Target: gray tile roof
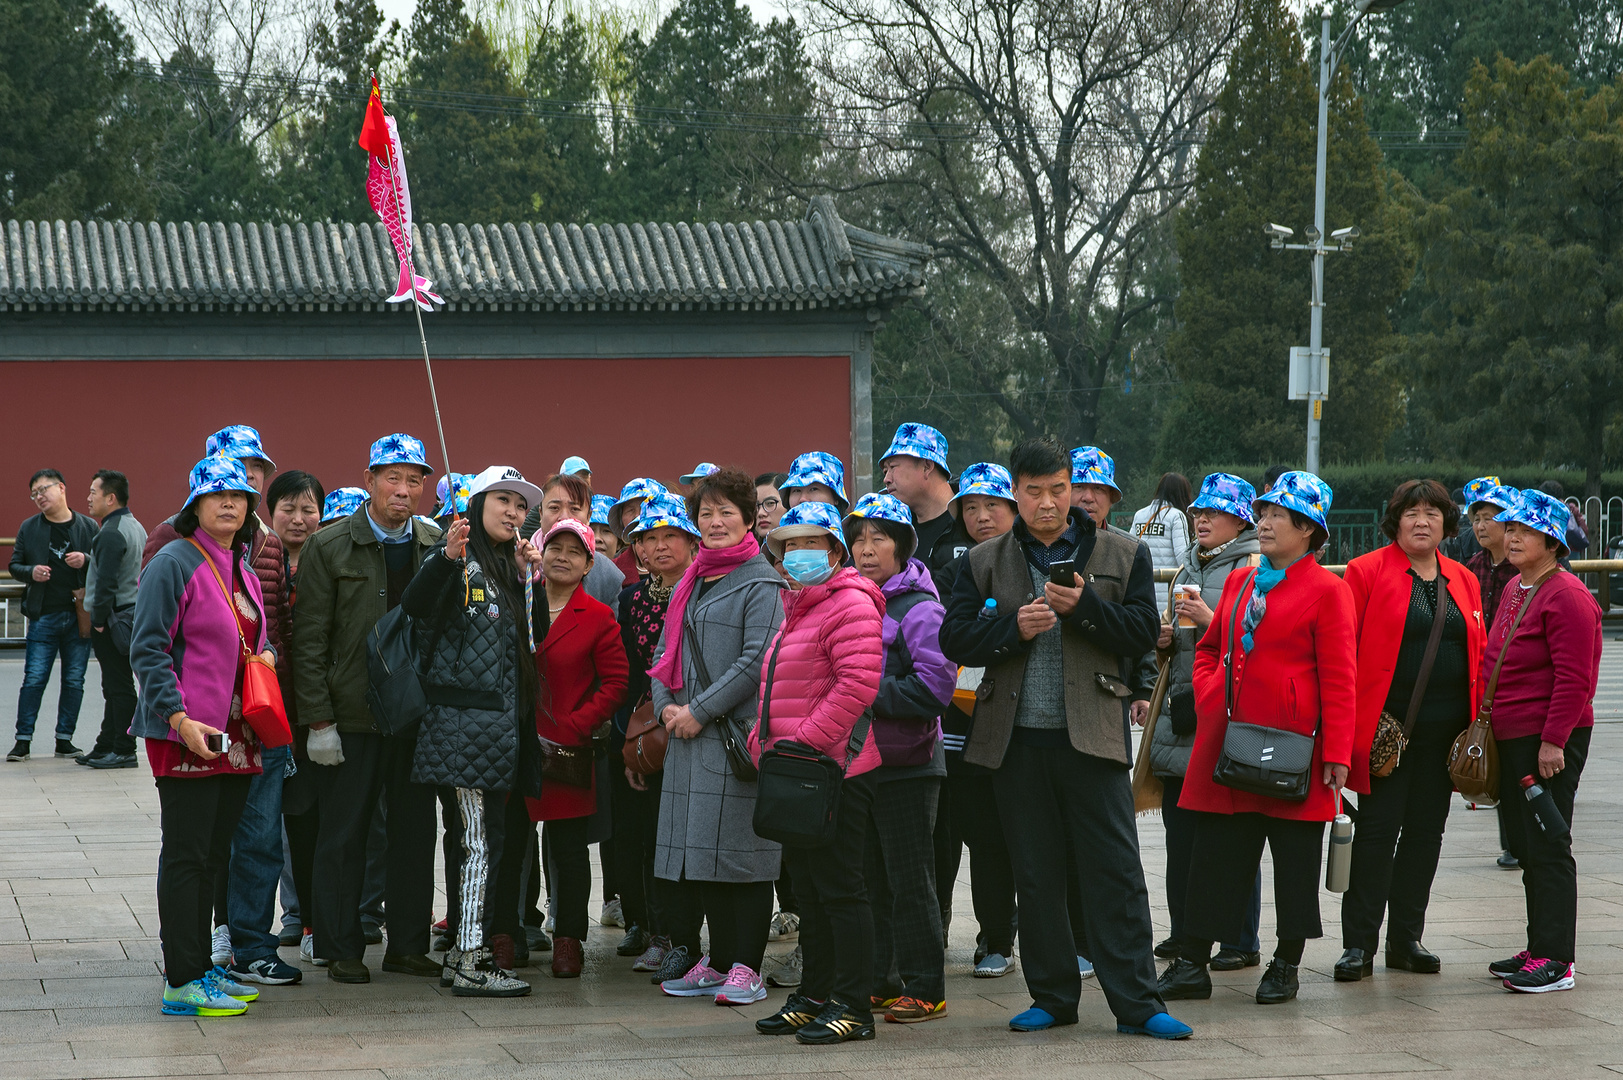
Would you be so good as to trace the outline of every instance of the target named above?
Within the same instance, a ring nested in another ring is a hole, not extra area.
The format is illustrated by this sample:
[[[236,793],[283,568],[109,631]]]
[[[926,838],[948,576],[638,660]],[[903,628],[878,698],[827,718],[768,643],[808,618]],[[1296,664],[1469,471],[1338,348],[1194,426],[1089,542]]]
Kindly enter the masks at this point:
[[[844,224],[830,198],[818,196],[802,221],[602,224],[416,224],[416,267],[446,301],[446,310],[542,310],[793,309],[871,305],[921,294],[929,248]],[[0,310],[409,310],[407,304],[385,305],[397,279],[396,259],[382,224],[75,221],[8,221],[0,225]]]

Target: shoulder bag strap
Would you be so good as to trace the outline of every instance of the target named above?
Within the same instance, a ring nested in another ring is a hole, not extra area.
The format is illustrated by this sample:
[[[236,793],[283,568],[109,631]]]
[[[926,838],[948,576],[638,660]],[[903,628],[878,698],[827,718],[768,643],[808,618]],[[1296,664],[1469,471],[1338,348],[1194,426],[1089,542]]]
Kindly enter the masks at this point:
[[[1405,741],[1409,738],[1417,721],[1418,712],[1434,666],[1449,608],[1448,582],[1440,567],[1436,581],[1438,586],[1438,600],[1433,612],[1433,622],[1419,672],[1413,688],[1402,731]]]
[[[205,564],[209,566],[220,588],[228,609],[239,632],[239,640],[242,645],[244,657],[253,655],[241,631],[241,625],[236,618],[236,607],[229,590],[218,570],[213,564],[206,551],[193,537],[187,537],[188,541],[198,550]]]
[[[695,668],[700,680],[704,684],[699,693],[711,686],[712,682],[691,622],[686,617],[685,610],[682,630],[685,650],[692,656]],[[698,694],[690,693],[689,701]]]
[[[760,707],[758,733],[759,743],[764,753],[770,737],[769,724],[770,701],[775,678],[776,665],[781,647],[781,640],[774,644],[768,663],[762,703]]]
[[[1234,606],[1231,610],[1231,620],[1224,659],[1225,675],[1225,697],[1226,719],[1232,720],[1233,698],[1233,654],[1238,614],[1246,593],[1246,587],[1243,585],[1236,598]],[[1253,584],[1257,575],[1254,570],[1248,584]]]
[[[1560,572],[1558,567],[1530,588],[1509,628],[1504,644],[1496,661],[1479,708],[1479,717],[1487,717],[1491,715],[1491,710],[1500,670],[1522,619],[1540,588],[1555,573]]]

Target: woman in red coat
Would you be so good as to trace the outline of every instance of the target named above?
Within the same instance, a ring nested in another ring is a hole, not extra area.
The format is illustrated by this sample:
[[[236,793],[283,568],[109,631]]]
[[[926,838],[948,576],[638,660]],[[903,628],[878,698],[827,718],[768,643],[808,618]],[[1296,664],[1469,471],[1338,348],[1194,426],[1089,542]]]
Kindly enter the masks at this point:
[[[595,539],[589,526],[572,518],[558,521],[542,538],[542,566],[550,623],[545,639],[537,645],[536,660],[541,689],[536,721],[540,738],[585,755],[585,785],[569,784],[544,774],[541,798],[528,800],[531,820],[545,821],[554,874],[553,887],[557,900],[552,967],[553,977],[577,977],[581,974],[591,880],[588,852],[587,820],[596,810],[595,771],[591,746],[593,732],[609,720],[624,698],[628,681],[628,665],[618,624],[610,608],[587,594],[581,585],[594,558]]]
[[[1181,952],[1158,981],[1163,1000],[1210,997],[1208,966],[1214,941],[1239,939],[1265,842],[1273,855],[1278,945],[1255,995],[1261,1005],[1294,999],[1305,939],[1323,936],[1317,895],[1324,826],[1336,813],[1337,797],[1348,776],[1354,732],[1355,636],[1351,594],[1340,578],[1320,567],[1314,554],[1327,538],[1325,519],[1333,498],[1329,486],[1309,472],[1288,472],[1254,503],[1262,562],[1256,571],[1230,574],[1212,623],[1197,646],[1193,672],[1197,718],[1195,742],[1179,806],[1199,812]],[[1231,720],[1315,737],[1306,798],[1298,803],[1219,785],[1213,777]],[[1232,705],[1226,675],[1232,662]]]
[[[1358,825],[1352,845],[1350,886],[1341,905],[1344,953],[1333,969],[1336,981],[1357,981],[1371,974],[1383,913],[1388,913],[1386,968],[1422,973],[1438,973],[1441,960],[1421,945],[1429,893],[1436,872],[1453,789],[1447,766],[1448,749],[1475,713],[1480,694],[1477,677],[1486,638],[1478,579],[1468,568],[1438,552],[1443,538],[1456,534],[1460,514],[1445,488],[1435,480],[1410,480],[1398,486],[1389,501],[1381,527],[1393,544],[1350,561],[1344,578],[1353,595],[1358,634],[1356,728],[1349,787],[1360,793]],[[1408,729],[1408,742],[1387,776],[1371,776],[1371,747],[1383,712]],[[1447,598],[1433,662],[1415,698],[1442,596]]]

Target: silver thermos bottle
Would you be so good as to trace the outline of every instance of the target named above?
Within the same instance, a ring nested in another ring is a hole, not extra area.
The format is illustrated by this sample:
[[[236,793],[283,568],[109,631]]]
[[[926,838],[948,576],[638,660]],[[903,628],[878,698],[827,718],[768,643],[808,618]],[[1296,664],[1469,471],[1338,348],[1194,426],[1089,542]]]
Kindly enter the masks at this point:
[[[1342,811],[1338,792],[1337,813],[1331,824],[1329,846],[1326,869],[1325,886],[1328,891],[1344,894],[1349,888],[1353,832],[1353,820]]]

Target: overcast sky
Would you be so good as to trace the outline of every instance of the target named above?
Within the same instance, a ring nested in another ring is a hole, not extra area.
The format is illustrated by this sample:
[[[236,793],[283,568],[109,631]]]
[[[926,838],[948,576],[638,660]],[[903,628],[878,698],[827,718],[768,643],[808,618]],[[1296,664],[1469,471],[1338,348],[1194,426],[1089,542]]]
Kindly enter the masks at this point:
[[[764,23],[775,17],[781,17],[787,14],[787,7],[783,0],[741,0],[751,11],[757,22]],[[409,26],[410,20],[416,6],[415,0],[379,0],[380,6],[386,19],[398,19],[402,26]],[[670,0],[662,0],[659,6],[662,12],[670,7]]]

